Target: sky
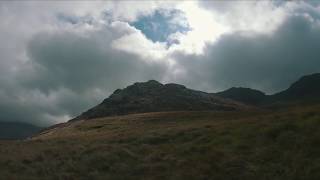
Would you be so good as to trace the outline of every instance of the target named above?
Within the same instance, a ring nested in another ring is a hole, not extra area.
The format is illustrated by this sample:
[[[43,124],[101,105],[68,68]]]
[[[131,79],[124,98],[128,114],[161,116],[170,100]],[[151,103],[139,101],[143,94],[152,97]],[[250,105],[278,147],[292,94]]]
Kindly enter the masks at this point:
[[[194,89],[210,92],[217,92],[233,87],[247,87],[257,89],[270,94],[283,90],[303,75],[320,72],[320,3],[315,1],[166,1],[80,1],[0,1],[0,121],[13,121],[26,122],[42,126],[64,122],[99,103],[117,89],[125,87],[133,83],[153,79],[163,83],[178,83]]]

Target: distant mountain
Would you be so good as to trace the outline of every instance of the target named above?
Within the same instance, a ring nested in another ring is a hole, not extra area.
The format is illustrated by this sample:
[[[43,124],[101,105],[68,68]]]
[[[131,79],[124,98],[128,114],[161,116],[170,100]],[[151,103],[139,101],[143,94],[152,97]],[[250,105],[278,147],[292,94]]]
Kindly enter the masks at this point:
[[[227,98],[232,100],[241,102],[246,104],[262,106],[268,106],[278,104],[284,105],[297,102],[309,102],[313,101],[316,102],[320,101],[320,73],[313,74],[304,76],[297,81],[292,84],[288,89],[272,95],[266,95],[262,92],[253,89],[247,88],[231,88],[225,91],[215,93],[215,95],[220,97]]]
[[[216,95],[225,98],[226,98],[252,105],[257,105],[264,101],[267,97],[263,92],[256,90],[248,88],[236,87],[234,87],[227,90],[220,92],[214,94]]]
[[[17,122],[0,122],[0,139],[5,139],[9,140],[16,139],[23,139],[31,136],[37,133],[41,130],[41,128],[30,124]]]
[[[149,82],[136,83],[122,90],[120,89],[116,90],[110,97],[106,99],[100,104],[77,117],[73,120],[84,119],[88,119],[100,117],[138,113],[150,112],[171,111],[196,111],[207,110],[230,111],[244,109],[249,107],[240,103],[222,98],[212,94],[189,89],[184,86],[176,84],[162,84],[154,80],[147,81]]]

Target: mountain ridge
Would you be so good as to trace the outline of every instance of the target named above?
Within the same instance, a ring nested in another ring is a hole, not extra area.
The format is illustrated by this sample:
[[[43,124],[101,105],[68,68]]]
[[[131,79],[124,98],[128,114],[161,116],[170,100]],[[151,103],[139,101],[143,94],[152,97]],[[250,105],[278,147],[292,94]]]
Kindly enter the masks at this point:
[[[320,73],[316,73],[312,74],[303,76],[298,80],[290,85],[290,87],[284,91],[282,91],[273,95],[272,94],[272,98],[280,100],[295,100],[305,98],[310,98],[310,97],[314,98],[318,98],[320,93]]]
[[[316,73],[301,77],[288,88],[278,93],[271,95],[267,95],[261,91],[249,88],[239,87],[233,87],[224,91],[214,93],[210,93],[189,89],[182,85],[172,83],[166,84],[162,84],[155,80],[150,80],[146,82],[137,82],[123,89],[117,89],[107,98],[103,100],[100,104],[92,108],[71,120],[72,121],[83,119],[88,119],[108,116],[123,115],[148,112],[181,111],[187,110],[192,111],[210,110],[227,111],[240,110],[256,107],[265,107],[277,103],[287,103],[295,100],[318,97],[320,98],[320,84],[320,73]]]
[[[154,80],[150,80],[146,82],[139,82],[122,89],[115,90],[109,97],[105,99],[98,105],[81,114],[81,115],[72,120],[87,119],[109,116],[130,114],[137,113],[152,112],[175,111],[183,111],[187,110],[194,111],[208,110],[231,111],[249,108],[247,106],[241,103],[226,99],[223,98],[210,93],[189,89],[182,85],[172,83],[166,84],[162,84]]]

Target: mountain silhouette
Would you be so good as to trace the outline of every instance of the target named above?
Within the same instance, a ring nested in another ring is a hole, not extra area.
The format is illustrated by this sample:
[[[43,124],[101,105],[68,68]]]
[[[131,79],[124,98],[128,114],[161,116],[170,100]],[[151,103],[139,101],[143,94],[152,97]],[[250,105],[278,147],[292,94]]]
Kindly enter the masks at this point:
[[[316,73],[316,74],[307,75],[302,77],[297,81],[292,84],[289,88],[284,91],[275,94],[270,97],[273,101],[284,101],[301,100],[308,99],[312,98],[313,100],[320,99],[320,73]]]
[[[225,91],[215,93],[215,95],[237,101],[247,104],[261,106],[268,106],[272,105],[276,103],[286,104],[287,103],[291,103],[295,101],[319,101],[320,99],[320,73],[314,73],[316,74],[307,75],[302,77],[297,81],[292,84],[288,89],[272,95],[266,95],[260,91],[248,88],[231,88]]]
[[[129,86],[124,89],[118,89],[101,103],[71,120],[88,119],[109,116],[121,115],[150,112],[179,111],[204,111],[208,110],[213,111],[227,111],[242,110],[250,108],[254,106],[261,107],[266,107],[278,103],[286,104],[287,103],[295,100],[316,99],[320,99],[320,73],[304,76],[294,83],[287,89],[273,95],[267,95],[260,91],[248,88],[234,87],[222,92],[214,93],[208,93],[189,89],[182,85],[170,83],[171,84],[162,84],[154,80],[152,80],[145,82],[139,82]]]
[[[220,92],[214,94],[216,95],[225,98],[226,98],[252,105],[257,105],[264,101],[267,97],[263,92],[256,90],[248,88],[236,87],[234,87],[227,90]]]
[[[247,106],[237,102],[219,97],[213,94],[203,92],[189,89],[182,85],[174,84],[162,84],[154,80],[151,80],[147,82],[136,83],[124,89],[117,89],[109,98],[105,99],[102,103],[91,109],[90,109],[74,119],[72,120],[87,119],[109,116],[130,114],[137,113],[151,112],[172,111],[201,111],[206,110],[229,111],[238,110],[247,108]]]

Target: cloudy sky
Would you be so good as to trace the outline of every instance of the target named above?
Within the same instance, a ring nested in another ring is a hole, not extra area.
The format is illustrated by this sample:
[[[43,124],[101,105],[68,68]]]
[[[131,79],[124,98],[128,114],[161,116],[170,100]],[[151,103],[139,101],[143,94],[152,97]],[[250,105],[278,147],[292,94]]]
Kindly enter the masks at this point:
[[[14,2],[0,1],[0,121],[21,121],[41,125],[48,125],[66,121],[100,102],[116,89],[125,87],[135,82],[154,79],[164,83],[171,82],[183,84],[190,88],[211,92],[215,92],[235,86],[243,86],[261,90],[269,94],[285,89],[300,76],[320,71],[320,4],[315,1],[301,2],[263,1],[156,1],[109,1],[95,2],[75,1],[18,1]]]

